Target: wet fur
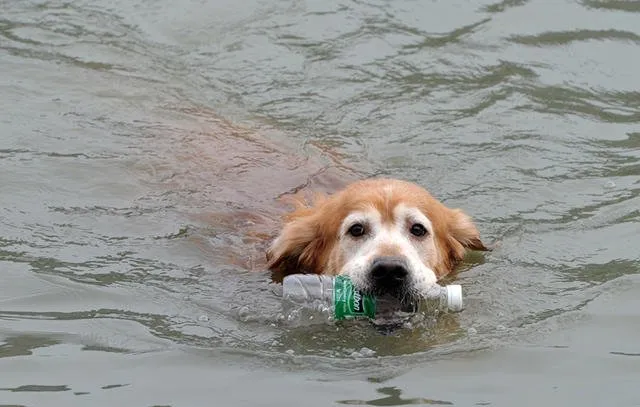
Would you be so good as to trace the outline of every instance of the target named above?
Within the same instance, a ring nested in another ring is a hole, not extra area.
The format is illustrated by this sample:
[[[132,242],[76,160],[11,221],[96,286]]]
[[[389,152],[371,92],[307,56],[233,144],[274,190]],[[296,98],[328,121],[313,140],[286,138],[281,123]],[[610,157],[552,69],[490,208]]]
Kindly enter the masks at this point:
[[[334,275],[342,273],[346,262],[341,232],[344,219],[354,212],[362,211],[377,214],[383,222],[391,222],[397,215],[396,210],[400,205],[417,209],[430,221],[432,240],[430,255],[422,258],[426,270],[430,270],[435,279],[440,279],[452,272],[468,250],[488,250],[481,240],[477,229],[470,217],[458,209],[450,209],[433,197],[423,188],[413,183],[391,179],[371,179],[353,183],[334,195],[317,197],[313,203],[309,205],[302,200],[295,201],[295,210],[285,216],[284,224],[280,233],[267,251],[268,268],[282,276],[299,272]],[[387,248],[379,247],[375,249],[384,255]],[[419,245],[413,241],[414,247]]]

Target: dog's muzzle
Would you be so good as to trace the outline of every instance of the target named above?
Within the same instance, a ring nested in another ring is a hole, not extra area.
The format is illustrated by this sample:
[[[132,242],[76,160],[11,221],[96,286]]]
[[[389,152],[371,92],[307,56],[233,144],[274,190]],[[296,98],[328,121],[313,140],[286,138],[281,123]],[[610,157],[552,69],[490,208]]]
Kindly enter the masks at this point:
[[[381,295],[390,294],[394,296],[402,296],[408,290],[409,282],[409,272],[407,262],[403,257],[393,256],[382,256],[374,259],[371,265],[369,276],[371,291],[377,295]]]

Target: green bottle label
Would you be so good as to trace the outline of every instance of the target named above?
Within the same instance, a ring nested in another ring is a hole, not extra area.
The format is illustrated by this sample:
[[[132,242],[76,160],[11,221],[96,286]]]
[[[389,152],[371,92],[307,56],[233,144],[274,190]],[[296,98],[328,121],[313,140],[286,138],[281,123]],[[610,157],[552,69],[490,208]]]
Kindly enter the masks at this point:
[[[334,289],[334,297],[335,319],[340,320],[358,317],[367,317],[371,318],[375,317],[376,305],[374,296],[363,294],[355,288],[352,282],[348,277],[340,275],[335,278]]]

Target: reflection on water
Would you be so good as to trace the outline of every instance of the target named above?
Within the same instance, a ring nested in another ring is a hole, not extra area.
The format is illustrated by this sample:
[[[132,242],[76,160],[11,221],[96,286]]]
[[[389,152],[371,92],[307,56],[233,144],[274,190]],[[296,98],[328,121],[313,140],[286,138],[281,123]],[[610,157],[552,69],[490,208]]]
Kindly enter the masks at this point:
[[[58,344],[60,342],[53,339],[30,335],[17,335],[5,338],[0,346],[0,358],[5,357],[12,357],[22,355],[31,355],[33,354],[32,350],[38,348],[50,346]]]
[[[13,388],[0,388],[0,391],[21,392],[54,392],[67,391],[72,390],[68,386],[62,385],[57,386],[39,385],[26,385]]]
[[[384,396],[376,399],[366,400],[342,400],[336,401],[341,404],[352,405],[383,406],[423,405],[452,405],[455,403],[448,401],[436,400],[418,397],[419,398],[405,398],[401,397],[402,391],[395,387],[382,387],[376,390]]]

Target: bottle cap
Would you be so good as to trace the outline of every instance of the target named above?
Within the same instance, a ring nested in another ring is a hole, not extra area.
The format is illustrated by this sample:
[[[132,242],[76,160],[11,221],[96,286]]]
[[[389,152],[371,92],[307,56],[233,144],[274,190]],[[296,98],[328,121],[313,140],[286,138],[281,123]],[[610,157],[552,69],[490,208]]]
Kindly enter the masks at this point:
[[[463,310],[463,304],[462,289],[460,285],[446,285],[447,293],[447,308],[451,311],[455,312]]]

